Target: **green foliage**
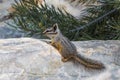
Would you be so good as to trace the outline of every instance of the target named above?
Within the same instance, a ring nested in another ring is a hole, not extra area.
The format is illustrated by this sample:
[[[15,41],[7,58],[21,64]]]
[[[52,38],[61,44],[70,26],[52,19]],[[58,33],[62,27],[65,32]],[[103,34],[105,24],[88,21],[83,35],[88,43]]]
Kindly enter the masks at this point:
[[[88,4],[87,5],[88,8],[86,10],[88,13],[88,15],[86,16],[81,20],[75,18],[71,15],[66,12],[67,13],[63,13],[60,9],[57,9],[57,12],[54,6],[50,7],[47,6],[47,5],[39,7],[35,2],[34,4],[34,0],[27,1],[25,0],[20,0],[20,2],[15,1],[15,4],[12,6],[17,10],[11,14],[14,16],[12,19],[15,24],[16,25],[11,25],[10,23],[11,26],[17,29],[23,30],[29,33],[30,37],[31,36],[34,34],[39,34],[41,39],[42,37],[43,39],[42,31],[48,27],[51,27],[54,23],[58,23],[59,26],[63,34],[72,40],[87,40],[100,39],[104,40],[113,39],[120,39],[120,0],[84,0],[80,0],[80,2],[85,3],[85,1],[87,1]],[[92,3],[98,2],[98,5],[92,5]]]
[[[17,11],[13,13],[14,17],[12,20],[13,20],[16,25],[17,26],[13,25],[11,25],[17,29],[19,29],[29,32],[31,36],[34,34],[38,34],[42,35],[43,29],[44,31],[47,27],[51,27],[53,24],[58,23],[60,27],[60,28],[63,32],[63,34],[68,35],[66,36],[71,37],[72,34],[68,34],[70,33],[69,30],[69,29],[73,29],[75,27],[79,25],[79,20],[78,20],[71,15],[67,13],[66,12],[66,16],[61,10],[57,9],[59,10],[57,12],[53,6],[51,7],[49,7],[46,5],[41,8],[37,5],[35,4],[33,0],[29,1],[31,2],[27,1],[23,1],[25,2],[21,1],[19,4],[16,0],[16,4],[13,5],[13,9],[14,7]]]
[[[88,5],[87,12],[90,14],[86,16],[83,20],[87,21],[86,22],[85,25],[82,26],[72,31],[79,31],[81,33],[86,33],[87,35],[88,36],[92,38],[90,39],[100,39],[104,40],[113,39],[120,39],[120,30],[113,28],[116,24],[117,25],[119,26],[120,22],[120,1],[118,0],[98,0],[99,4],[100,5]],[[113,19],[114,21],[114,26],[113,25],[111,25]],[[87,37],[83,34],[80,36],[85,37],[83,36]],[[109,24],[110,25],[112,26],[110,28]],[[82,38],[85,39],[87,38]]]

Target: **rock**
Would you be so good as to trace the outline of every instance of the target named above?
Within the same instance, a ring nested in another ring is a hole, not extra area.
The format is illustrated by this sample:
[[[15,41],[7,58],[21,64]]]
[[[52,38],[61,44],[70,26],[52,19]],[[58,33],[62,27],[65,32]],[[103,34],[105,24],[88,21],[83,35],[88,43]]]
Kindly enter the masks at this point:
[[[8,15],[9,12],[6,10],[8,9],[12,6],[10,5],[15,1],[13,0],[0,0],[0,39],[7,38],[16,38],[25,36],[24,33],[24,32],[13,30],[15,29],[11,29],[13,28],[11,27],[5,23],[3,22],[1,22],[1,20],[3,17],[4,16]],[[8,22],[12,24],[11,20],[9,20],[5,22],[9,23]]]
[[[23,31],[18,31],[9,27],[7,27],[9,26],[5,24],[1,26],[0,29],[0,39],[13,38],[18,38],[26,35],[25,34]]]
[[[0,15],[1,13],[0,17],[8,14],[8,13],[7,9],[12,6],[10,5],[14,3],[14,0],[1,0],[0,3]]]
[[[4,2],[2,1],[4,0],[0,0],[0,3]]]
[[[117,53],[117,57],[118,56],[120,47],[120,41],[88,41],[74,42],[74,43],[76,46],[79,53],[87,57],[98,60],[105,64],[106,68],[106,69],[102,71],[94,70],[89,70],[83,67],[82,65],[78,66],[73,65],[71,62],[67,62],[65,63],[61,62],[61,59],[59,54],[58,51],[51,46],[42,41],[37,39],[25,38],[14,38],[12,39],[1,39],[0,42],[0,80],[120,80],[120,75],[119,77],[120,71],[120,66],[115,63],[114,60],[116,61],[118,60],[114,58]]]

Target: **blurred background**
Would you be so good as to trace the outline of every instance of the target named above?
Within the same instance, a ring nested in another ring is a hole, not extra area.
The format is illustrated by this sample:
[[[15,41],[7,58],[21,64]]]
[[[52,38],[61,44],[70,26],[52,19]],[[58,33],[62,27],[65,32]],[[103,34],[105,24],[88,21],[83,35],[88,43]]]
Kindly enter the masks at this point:
[[[4,22],[0,22],[0,39],[7,38],[16,38],[24,36],[24,33],[21,32],[13,29],[7,24],[6,24],[5,20]],[[14,2],[14,0],[0,0],[0,18],[2,18],[4,16],[9,14],[8,10]]]
[[[54,23],[58,23],[59,26],[63,34],[69,38],[71,40],[120,40],[120,0],[74,0],[14,0],[0,0],[0,38],[13,38],[24,37],[45,38],[42,33],[47,27],[51,27]],[[10,20],[8,19],[5,18],[10,18]]]

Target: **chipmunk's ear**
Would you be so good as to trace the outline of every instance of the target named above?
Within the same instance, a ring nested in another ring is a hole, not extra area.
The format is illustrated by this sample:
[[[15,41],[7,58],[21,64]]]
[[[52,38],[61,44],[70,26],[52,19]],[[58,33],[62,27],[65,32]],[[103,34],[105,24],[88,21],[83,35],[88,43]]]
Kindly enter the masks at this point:
[[[56,31],[58,28],[58,24],[56,22],[53,26],[53,30]]]

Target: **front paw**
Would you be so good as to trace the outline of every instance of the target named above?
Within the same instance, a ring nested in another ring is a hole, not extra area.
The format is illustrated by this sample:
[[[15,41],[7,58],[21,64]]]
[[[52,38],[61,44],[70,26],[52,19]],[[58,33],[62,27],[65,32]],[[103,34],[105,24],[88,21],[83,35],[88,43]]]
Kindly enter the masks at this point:
[[[49,41],[44,41],[48,44],[51,44],[53,42]]]
[[[51,44],[51,40],[47,40],[43,39],[42,41],[48,44]]]
[[[51,41],[47,41],[46,43],[51,45],[53,43]]]

